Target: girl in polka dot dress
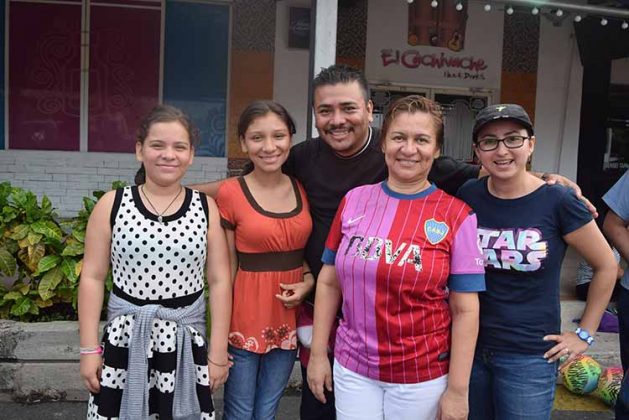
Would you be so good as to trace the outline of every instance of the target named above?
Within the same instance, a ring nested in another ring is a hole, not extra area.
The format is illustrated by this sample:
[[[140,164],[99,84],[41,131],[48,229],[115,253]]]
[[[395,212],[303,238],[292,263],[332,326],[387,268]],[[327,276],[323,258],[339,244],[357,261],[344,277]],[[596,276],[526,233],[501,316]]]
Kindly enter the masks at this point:
[[[79,290],[79,318],[81,349],[80,370],[83,381],[90,394],[87,419],[213,419],[215,414],[210,393],[226,381],[229,367],[227,344],[232,296],[226,240],[220,225],[219,213],[214,201],[203,194],[183,187],[180,182],[193,159],[197,135],[189,119],[177,108],[161,105],[152,110],[140,126],[135,155],[142,165],[134,186],[108,192],[96,204],[87,226],[84,261]],[[104,280],[111,264],[114,286],[108,302],[108,322],[101,341],[98,337],[98,329],[104,294]],[[209,287],[212,333],[208,343],[205,338],[204,271],[206,267]]]

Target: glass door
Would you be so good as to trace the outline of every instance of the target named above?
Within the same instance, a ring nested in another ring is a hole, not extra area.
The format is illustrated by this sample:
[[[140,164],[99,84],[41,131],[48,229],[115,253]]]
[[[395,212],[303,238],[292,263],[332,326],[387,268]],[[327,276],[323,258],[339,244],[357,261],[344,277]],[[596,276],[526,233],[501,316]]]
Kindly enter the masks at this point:
[[[433,92],[433,99],[441,105],[443,110],[445,127],[444,138],[444,143],[442,154],[459,160],[472,161],[474,157],[472,146],[472,133],[476,114],[490,103],[489,94],[481,95],[461,93],[447,93]]]

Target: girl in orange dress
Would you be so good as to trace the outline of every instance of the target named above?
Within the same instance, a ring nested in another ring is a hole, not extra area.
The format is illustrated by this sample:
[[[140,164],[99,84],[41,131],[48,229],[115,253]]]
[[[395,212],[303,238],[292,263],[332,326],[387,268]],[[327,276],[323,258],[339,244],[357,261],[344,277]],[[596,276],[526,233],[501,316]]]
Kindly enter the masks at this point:
[[[281,169],[288,156],[292,135],[295,131],[293,120],[281,105],[270,101],[258,101],[249,105],[241,115],[238,126],[238,134],[242,149],[253,163],[253,171],[242,177],[228,179],[221,184],[217,198],[223,226],[226,230],[231,255],[234,295],[231,325],[229,335],[229,352],[234,359],[224,393],[224,419],[262,419],[273,418],[293,367],[297,350],[296,323],[296,308],[314,286],[314,279],[303,262],[303,251],[311,231],[312,223],[305,191],[296,180],[283,174]]]

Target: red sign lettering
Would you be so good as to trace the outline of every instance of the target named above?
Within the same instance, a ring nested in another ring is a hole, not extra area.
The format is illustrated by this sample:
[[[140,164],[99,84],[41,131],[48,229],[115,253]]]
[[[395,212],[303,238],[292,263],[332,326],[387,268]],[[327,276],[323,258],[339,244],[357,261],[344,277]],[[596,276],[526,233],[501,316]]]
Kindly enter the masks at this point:
[[[455,69],[465,70],[469,72],[478,72],[486,70],[488,66],[482,58],[476,58],[473,56],[466,56],[462,57],[458,56],[448,55],[444,52],[427,54],[422,55],[419,51],[410,49],[402,52],[398,50],[388,49],[382,49],[381,54],[383,68],[392,65],[398,65],[411,69],[420,67],[420,66],[438,69]]]

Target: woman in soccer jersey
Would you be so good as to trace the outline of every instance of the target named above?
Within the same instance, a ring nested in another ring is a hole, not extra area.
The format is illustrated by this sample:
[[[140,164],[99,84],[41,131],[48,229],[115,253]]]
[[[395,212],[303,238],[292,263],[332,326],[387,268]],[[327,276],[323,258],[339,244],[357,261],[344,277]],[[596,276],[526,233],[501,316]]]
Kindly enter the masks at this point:
[[[458,195],[474,209],[478,218],[479,230],[479,245],[483,248],[487,291],[480,296],[480,329],[470,385],[470,419],[540,420],[550,418],[553,401],[558,362],[570,360],[588,349],[613,289],[617,271],[617,264],[609,247],[586,208],[568,188],[548,184],[527,172],[526,166],[534,150],[535,142],[531,121],[521,106],[510,104],[488,106],[478,114],[473,133],[475,153],[490,176],[482,179],[470,181],[461,188]],[[567,245],[574,246],[593,268],[593,277],[589,290],[586,308],[577,329],[561,332],[559,295],[560,269]]]
[[[482,258],[476,239],[476,218],[466,204],[438,189],[427,180],[428,173],[443,144],[443,118],[438,105],[424,97],[410,96],[395,101],[386,114],[380,139],[389,175],[385,182],[353,188],[342,200],[330,230],[323,257],[324,264],[317,282],[314,317],[314,330],[308,374],[309,385],[318,399],[325,402],[324,387],[331,391],[331,369],[327,354],[327,342],[338,305],[342,303],[343,316],[336,335],[334,370],[334,389],[338,419],[465,419],[468,412],[468,385],[478,328],[478,291],[484,290]]]

